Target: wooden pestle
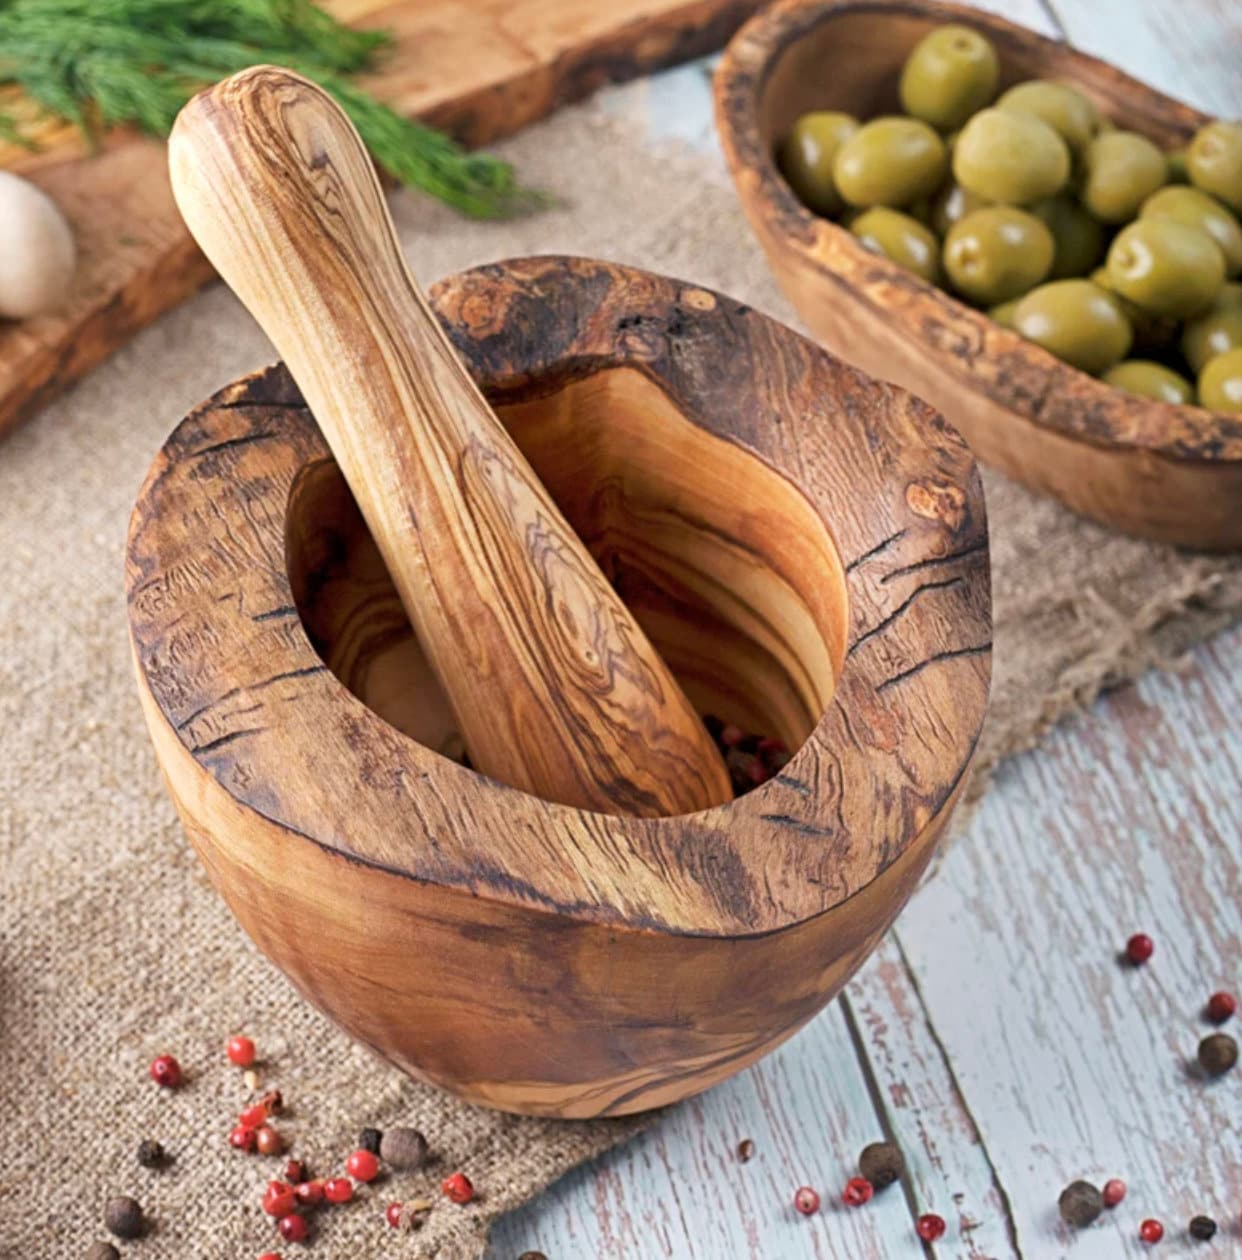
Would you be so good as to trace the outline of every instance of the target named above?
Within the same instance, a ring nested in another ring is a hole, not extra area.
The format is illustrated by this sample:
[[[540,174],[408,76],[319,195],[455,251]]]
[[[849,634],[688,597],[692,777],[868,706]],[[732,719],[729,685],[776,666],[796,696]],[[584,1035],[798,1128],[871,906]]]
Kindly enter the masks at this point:
[[[695,811],[730,799],[729,777],[717,749],[679,685],[483,398],[428,306],[404,261],[373,165],[356,131],[336,103],[314,83],[275,67],[254,67],[195,97],[179,115],[170,142],[170,171],[177,205],[200,247],[264,329],[291,371],[355,496],[426,653],[443,684],[475,767],[494,778],[557,802],[605,812],[651,816]]]

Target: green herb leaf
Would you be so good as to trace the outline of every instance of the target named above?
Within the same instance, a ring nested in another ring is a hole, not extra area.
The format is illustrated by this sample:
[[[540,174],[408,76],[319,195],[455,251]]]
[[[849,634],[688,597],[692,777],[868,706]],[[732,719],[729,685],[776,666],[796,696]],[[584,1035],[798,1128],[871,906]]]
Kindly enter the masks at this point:
[[[178,112],[196,91],[249,66],[266,63],[286,65],[326,88],[348,113],[379,165],[398,181],[423,190],[472,217],[503,217],[547,203],[545,196],[520,187],[511,165],[488,155],[468,152],[442,133],[400,115],[352,83],[351,76],[372,67],[391,41],[384,31],[353,31],[308,0],[0,0],[0,84],[15,84],[47,113],[73,123],[95,144],[106,127],[125,124],[159,136],[167,135]],[[0,138],[28,145],[34,142],[16,117],[0,112]]]

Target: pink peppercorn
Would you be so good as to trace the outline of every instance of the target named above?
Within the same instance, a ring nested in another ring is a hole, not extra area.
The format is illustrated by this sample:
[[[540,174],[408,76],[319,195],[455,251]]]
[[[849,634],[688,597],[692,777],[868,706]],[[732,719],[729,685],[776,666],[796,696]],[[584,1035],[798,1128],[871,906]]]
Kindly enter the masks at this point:
[[[794,1207],[800,1213],[808,1216],[818,1212],[820,1205],[820,1197],[816,1191],[809,1187],[804,1186],[797,1189],[794,1196]]]
[[[181,1068],[176,1058],[171,1055],[163,1054],[154,1059],[150,1065],[149,1072],[152,1079],[162,1087],[174,1089],[182,1084],[183,1076]]]
[[[1131,936],[1127,942],[1125,951],[1127,959],[1132,965],[1137,966],[1144,964],[1151,958],[1154,952],[1154,943],[1151,937],[1144,933],[1138,933]]]
[[[929,1242],[936,1241],[946,1233],[946,1224],[943,1218],[937,1214],[929,1213],[919,1217],[916,1223],[916,1232],[921,1240]]]
[[[1103,1187],[1102,1196],[1103,1203],[1106,1208],[1112,1208],[1116,1206],[1125,1198],[1127,1191],[1126,1183],[1122,1180],[1114,1178],[1107,1181]]]
[[[846,1205],[854,1207],[863,1205],[870,1201],[874,1193],[874,1189],[871,1182],[862,1177],[854,1177],[847,1182],[842,1195],[843,1201]]]

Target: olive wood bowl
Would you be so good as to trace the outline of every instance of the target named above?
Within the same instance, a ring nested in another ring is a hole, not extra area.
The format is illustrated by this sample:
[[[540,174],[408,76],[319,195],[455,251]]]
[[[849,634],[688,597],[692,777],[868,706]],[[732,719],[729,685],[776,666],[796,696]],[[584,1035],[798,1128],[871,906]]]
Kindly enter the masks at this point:
[[[156,459],[137,501],[127,543],[128,610],[141,698],[160,764],[188,834],[217,887],[261,950],[346,1030],[412,1075],[498,1109],[558,1116],[618,1115],[667,1103],[706,1088],[756,1060],[823,1008],[868,954],[914,888],[962,788],[983,717],[990,675],[990,592],[984,507],[977,469],[960,437],[927,405],[840,362],[795,333],[726,297],[642,272],[583,259],[541,258],[488,266],[449,278],[432,290],[432,307],[503,422],[701,711],[781,739],[797,752],[774,780],[722,806],[678,817],[611,816],[549,803],[468,769],[446,705],[357,508],[289,374],[279,365],[233,383],[183,420]]]
[[[1242,548],[1242,417],[1152,401],[1123,393],[1068,365],[945,292],[862,247],[850,231],[803,208],[773,163],[774,145],[799,115],[817,107],[844,110],[861,118],[898,111],[896,84],[908,51],[932,28],[949,20],[971,25],[992,40],[1001,61],[1002,88],[1018,80],[1047,76],[1073,83],[1121,127],[1142,132],[1163,148],[1181,147],[1208,117],[1115,69],[1058,42],[972,8],[913,0],[786,0],[754,17],[731,41],[715,76],[716,117],[722,144],[743,208],[783,289],[809,328],[833,352],[931,402],[960,430],[979,459],[1095,520],[1138,536],[1212,550]]]

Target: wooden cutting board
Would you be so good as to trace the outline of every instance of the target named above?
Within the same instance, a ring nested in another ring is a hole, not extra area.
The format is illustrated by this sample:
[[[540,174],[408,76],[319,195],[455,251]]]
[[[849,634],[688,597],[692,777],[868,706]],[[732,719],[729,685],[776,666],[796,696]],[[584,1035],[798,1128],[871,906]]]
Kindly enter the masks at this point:
[[[362,81],[366,87],[399,110],[443,128],[473,146],[494,140],[601,86],[706,53],[721,46],[762,0],[327,0],[322,6],[350,24],[387,29],[396,38],[379,71]],[[163,143],[122,131],[110,137],[102,154],[90,156],[70,128],[48,127],[40,154],[0,145],[0,167],[18,171],[43,187],[63,209],[75,229],[80,259],[74,294],[63,312],[19,323],[0,322],[0,437],[127,341],[142,327],[200,287],[213,274],[182,225],[170,194]]]

